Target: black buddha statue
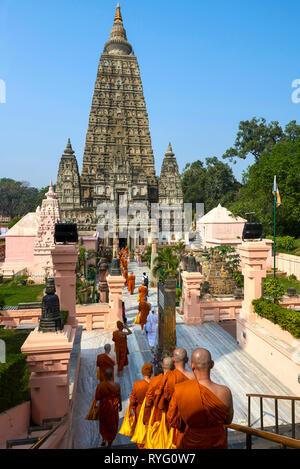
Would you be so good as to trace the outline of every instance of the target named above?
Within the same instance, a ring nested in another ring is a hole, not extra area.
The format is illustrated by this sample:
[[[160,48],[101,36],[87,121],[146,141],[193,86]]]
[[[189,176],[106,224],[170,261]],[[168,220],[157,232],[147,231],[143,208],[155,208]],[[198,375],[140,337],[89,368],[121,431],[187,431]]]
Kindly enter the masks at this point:
[[[56,289],[55,288],[54,278],[47,278],[46,285],[46,294],[42,300],[42,314],[40,320],[39,327],[39,331],[44,332],[52,332],[61,331],[63,328],[62,317],[60,312],[60,308],[59,297],[55,293]]]

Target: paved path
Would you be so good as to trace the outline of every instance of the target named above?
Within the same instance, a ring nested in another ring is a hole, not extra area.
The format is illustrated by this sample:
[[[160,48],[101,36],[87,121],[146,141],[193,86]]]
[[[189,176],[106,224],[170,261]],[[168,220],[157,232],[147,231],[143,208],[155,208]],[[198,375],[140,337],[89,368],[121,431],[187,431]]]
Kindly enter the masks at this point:
[[[212,379],[219,383],[228,385],[232,389],[234,405],[234,423],[247,425],[247,400],[246,393],[258,393],[284,395],[292,395],[291,391],[282,385],[261,365],[239,347],[234,339],[218,325],[214,323],[206,323],[202,325],[190,326],[183,324],[181,316],[177,315],[177,345],[187,349],[189,356],[196,347],[204,347],[211,351],[215,366],[212,372]],[[99,446],[100,440],[98,422],[84,420],[94,396],[97,385],[96,357],[99,353],[103,353],[103,344],[112,342],[112,332],[100,331],[83,332],[81,346],[81,363],[74,411],[73,428],[75,439],[75,448],[91,448]],[[134,381],[141,378],[140,369],[145,362],[151,361],[152,357],[148,343],[147,338],[141,334],[140,326],[133,324],[137,311],[137,288],[141,283],[143,270],[149,272],[146,267],[137,267],[136,263],[129,263],[129,271],[133,271],[136,277],[136,288],[135,293],[132,297],[124,288],[124,299],[128,324],[134,333],[128,338],[129,358],[129,366],[125,368],[123,376],[117,379],[121,385],[123,409],[120,415],[120,426],[126,410],[132,386]],[[280,424],[291,423],[290,405],[278,401]],[[274,425],[274,407],[272,401],[266,401],[264,408],[264,426]],[[252,423],[254,427],[259,427],[259,405],[258,399],[251,404]],[[149,289],[149,301],[153,306],[157,307],[157,298],[156,289]],[[118,434],[114,445],[125,444],[129,443],[129,438]]]

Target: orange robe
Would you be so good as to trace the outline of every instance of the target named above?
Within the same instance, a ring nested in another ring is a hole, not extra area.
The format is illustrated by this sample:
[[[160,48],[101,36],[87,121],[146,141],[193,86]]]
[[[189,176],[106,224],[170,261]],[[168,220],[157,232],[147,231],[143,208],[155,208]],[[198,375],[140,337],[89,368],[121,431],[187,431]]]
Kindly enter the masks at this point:
[[[135,276],[132,274],[128,276],[127,280],[128,290],[131,295],[133,295],[135,288]]]
[[[149,383],[147,383],[143,378],[142,380],[136,381],[135,382],[133,387],[132,390],[129,401],[130,406],[134,412],[136,421],[137,422],[139,416],[140,410],[146,395],[146,393],[148,389]]]
[[[211,390],[200,384],[195,379],[190,381],[179,384],[175,386],[175,390],[168,409],[167,419],[172,426],[182,431],[181,437],[177,438],[176,449],[227,449],[227,440],[226,431],[224,427],[228,414],[228,409],[225,405]]]
[[[128,356],[127,356],[129,353],[127,345],[127,337],[120,334],[119,331],[115,331],[114,330],[112,339],[115,343],[115,351],[117,364],[118,368],[118,372],[122,371],[124,367],[128,365]]]
[[[141,329],[143,330],[144,325],[146,324],[148,315],[150,311],[150,304],[144,301],[140,301],[138,308],[138,310],[140,313],[140,321]]]
[[[139,415],[149,384],[143,378],[142,380],[136,381],[133,386],[129,401],[129,404],[135,415],[135,419],[136,425],[138,422]],[[141,449],[145,446],[142,444],[137,443],[138,448]]]
[[[161,374],[160,375],[152,377],[149,384],[146,394],[145,398],[146,400],[145,404],[144,419],[143,421],[146,426],[149,422],[151,411],[154,405],[156,394],[162,382],[163,376],[165,375]]]
[[[147,287],[143,285],[138,288],[139,298],[140,302],[141,300],[142,302],[147,295]]]
[[[128,272],[126,268],[123,270],[123,274],[122,274],[125,279],[125,285],[127,285],[128,277]]]
[[[104,381],[98,385],[96,390],[95,399],[100,401],[99,408],[99,430],[101,435],[104,440],[110,443],[115,439],[118,429],[119,417],[119,413],[120,393],[111,383]]]
[[[154,404],[155,408],[151,423],[152,426],[156,421],[161,421],[163,413],[167,415],[169,404],[172,398],[175,389],[175,385],[184,381],[188,381],[188,379],[183,373],[176,369],[166,373],[163,378],[160,386],[156,394],[156,398]],[[166,419],[166,434],[170,431],[172,426]],[[173,444],[176,445],[177,434],[179,431],[179,429],[173,433]]]
[[[110,368],[114,371],[114,361],[106,354],[104,353],[97,356],[97,365],[99,372],[99,378],[100,382],[105,381],[105,371]],[[113,373],[112,380],[114,380],[114,375]]]

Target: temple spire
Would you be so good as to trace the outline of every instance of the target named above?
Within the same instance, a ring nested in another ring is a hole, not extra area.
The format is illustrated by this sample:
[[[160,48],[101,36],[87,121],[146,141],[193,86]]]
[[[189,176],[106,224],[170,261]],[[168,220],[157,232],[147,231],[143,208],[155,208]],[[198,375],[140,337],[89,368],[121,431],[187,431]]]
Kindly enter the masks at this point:
[[[121,16],[121,11],[119,3],[118,4],[116,10],[115,18],[114,20],[114,24],[122,24],[123,26],[122,14]]]
[[[168,147],[166,154],[165,152],[165,156],[170,156],[172,157],[176,155],[173,153],[172,147],[170,141]]]
[[[66,148],[64,152],[64,154],[71,155],[75,154],[74,153],[73,149],[72,148],[71,141],[70,143],[70,138],[68,138],[68,140]]]
[[[113,27],[112,27],[109,41],[105,44],[104,48],[104,52],[113,55],[130,55],[132,52],[132,46],[127,40],[126,32],[124,27],[119,2],[116,9]]]

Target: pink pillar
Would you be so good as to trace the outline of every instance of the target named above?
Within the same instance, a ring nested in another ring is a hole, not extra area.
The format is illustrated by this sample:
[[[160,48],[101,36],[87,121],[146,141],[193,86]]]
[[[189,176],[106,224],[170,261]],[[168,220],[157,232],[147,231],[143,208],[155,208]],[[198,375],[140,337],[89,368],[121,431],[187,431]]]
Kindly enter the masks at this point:
[[[199,272],[191,272],[184,271],[182,274],[182,302],[181,302],[184,314],[183,319],[185,324],[200,324],[203,322],[200,313],[200,287],[203,280],[203,275]]]
[[[115,330],[117,321],[123,322],[122,313],[122,293],[125,282],[125,278],[122,276],[114,276],[110,275],[107,277],[107,281],[109,288],[109,305],[110,309],[105,323],[105,330]]]
[[[68,311],[68,317],[67,324],[77,328],[78,324],[76,317],[76,266],[78,255],[78,248],[74,245],[56,245],[51,251],[55,276],[55,280],[56,292],[59,297],[60,303],[60,309]]]
[[[28,337],[21,348],[22,353],[27,354],[27,361],[31,374],[30,378],[32,419],[35,424],[42,425],[43,419],[50,418],[59,418],[64,416],[69,410],[69,385],[70,357],[73,346],[76,330],[70,326],[65,326],[63,331],[43,333],[35,329]]]
[[[263,241],[261,242],[244,242],[238,246],[238,251],[240,255],[243,267],[242,272],[244,276],[244,298],[241,310],[240,317],[250,321],[254,321],[252,300],[255,299],[260,298],[262,293],[262,280],[266,275],[266,262],[269,251],[269,246]]]

